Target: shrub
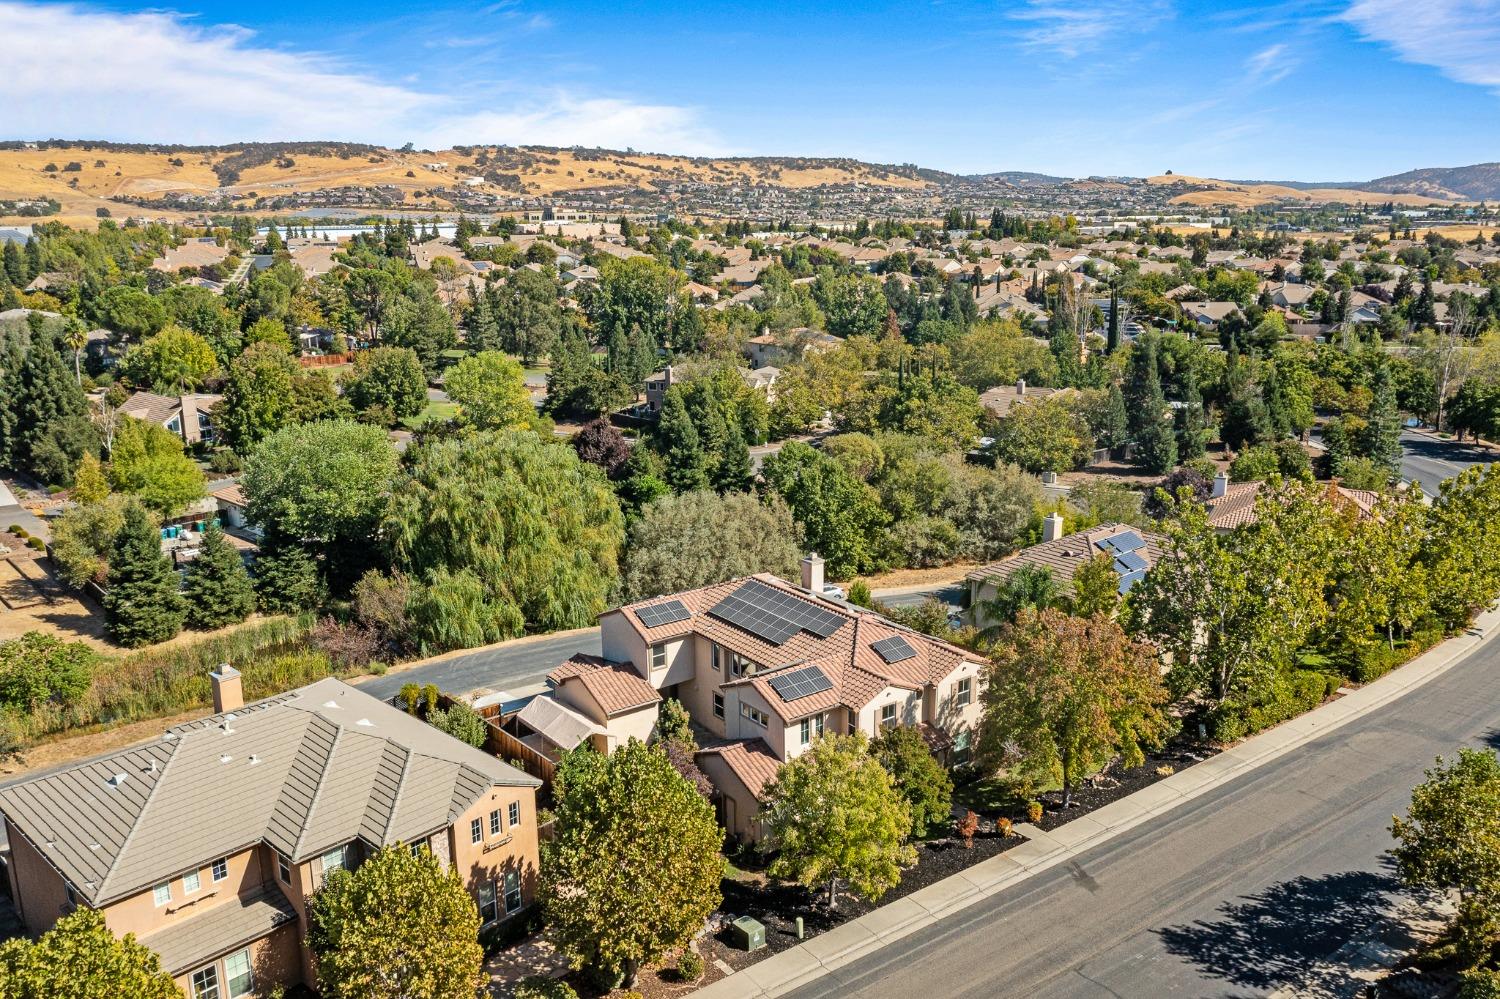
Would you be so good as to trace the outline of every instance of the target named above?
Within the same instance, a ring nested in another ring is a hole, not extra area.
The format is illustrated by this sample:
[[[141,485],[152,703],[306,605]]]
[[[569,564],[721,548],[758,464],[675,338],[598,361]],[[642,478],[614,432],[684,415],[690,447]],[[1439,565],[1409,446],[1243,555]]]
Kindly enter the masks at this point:
[[[222,448],[214,452],[210,458],[209,465],[211,471],[221,474],[228,474],[240,471],[242,467],[239,457],[232,449]]]
[[[996,828],[997,832],[1001,838],[1008,838],[1012,832],[1012,822],[1009,818],[1001,817],[996,820]]]
[[[681,978],[685,981],[695,981],[704,973],[705,967],[704,959],[693,950],[687,949],[679,958],[677,964],[677,970]]]
[[[26,540],[27,546],[38,551],[45,551],[46,545],[39,537],[31,537]]]
[[[381,651],[380,636],[372,629],[359,624],[343,624],[330,617],[321,620],[312,635],[313,644],[339,666],[349,668],[366,669]]]
[[[29,537],[29,532],[19,525],[17,524],[12,524],[7,528],[8,532],[22,539]]]
[[[516,989],[515,999],[578,999],[576,991],[566,982],[541,976],[532,976],[522,980]]]
[[[399,696],[409,714],[416,715],[419,702],[421,698],[421,687],[414,683],[407,683],[400,688]]]
[[[1044,814],[1044,808],[1040,801],[1032,800],[1027,803],[1027,815],[1030,822],[1035,823],[1041,820]]]
[[[850,585],[847,596],[848,602],[857,606],[873,609],[873,597],[868,583],[861,579],[855,581]]]
[[[1341,678],[1335,675],[1307,670],[1288,670],[1276,679],[1265,697],[1253,705],[1238,700],[1226,700],[1209,715],[1206,724],[1210,738],[1218,742],[1231,742],[1280,723],[1316,707],[1335,692],[1341,684]]]
[[[968,810],[957,825],[957,830],[964,842],[966,848],[972,848],[974,837],[978,830],[979,818],[973,810]]]
[[[422,695],[425,707],[425,713],[430,715],[433,711],[437,710],[440,696],[440,689],[434,684],[428,684],[423,686],[422,691]]]
[[[430,712],[427,721],[435,728],[475,748],[483,748],[488,734],[488,728],[483,718],[466,704],[455,703],[446,710],[440,709]]]

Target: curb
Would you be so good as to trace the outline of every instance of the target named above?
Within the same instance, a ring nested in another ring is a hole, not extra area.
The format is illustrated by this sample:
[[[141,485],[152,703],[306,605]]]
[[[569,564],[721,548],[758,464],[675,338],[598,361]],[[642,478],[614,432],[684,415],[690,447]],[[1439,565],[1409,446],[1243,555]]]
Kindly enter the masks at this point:
[[[1364,687],[1248,739],[1208,759],[1047,832],[1026,823],[1013,827],[1029,841],[714,983],[693,994],[709,999],[768,999],[784,995],[893,942],[1074,857],[1378,709],[1451,669],[1500,633],[1500,610],[1481,613],[1471,627]]]

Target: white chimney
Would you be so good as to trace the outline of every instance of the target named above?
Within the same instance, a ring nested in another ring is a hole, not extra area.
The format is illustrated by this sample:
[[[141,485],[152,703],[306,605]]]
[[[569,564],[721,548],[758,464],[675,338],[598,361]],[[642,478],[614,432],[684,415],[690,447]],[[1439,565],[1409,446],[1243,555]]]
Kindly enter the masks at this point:
[[[1018,378],[1016,385],[1016,392],[1018,396],[1025,396],[1026,384],[1024,378]]]
[[[1222,498],[1226,493],[1229,480],[1228,475],[1221,471],[1215,476],[1212,486],[1211,498]]]
[[[221,663],[217,670],[210,673],[214,712],[219,713],[233,711],[242,707],[244,703],[241,675],[239,671],[227,663]]]
[[[1055,512],[1049,514],[1044,518],[1043,529],[1043,542],[1055,541],[1063,537],[1065,533],[1065,523],[1062,514]]]
[[[821,595],[824,587],[824,559],[816,553],[811,553],[801,560],[801,584],[804,589],[816,595]]]

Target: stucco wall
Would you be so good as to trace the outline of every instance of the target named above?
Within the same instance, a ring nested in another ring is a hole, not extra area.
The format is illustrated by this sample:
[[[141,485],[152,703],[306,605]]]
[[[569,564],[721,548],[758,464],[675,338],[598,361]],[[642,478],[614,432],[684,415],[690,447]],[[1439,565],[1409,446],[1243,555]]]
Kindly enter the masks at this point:
[[[536,797],[534,788],[496,787],[482,797],[455,822],[451,831],[450,847],[455,868],[460,872],[478,905],[479,885],[487,881],[503,882],[503,874],[508,868],[520,871],[523,905],[529,904],[535,897],[539,866]],[[488,815],[495,809],[501,810],[502,827],[499,835],[491,835]],[[471,842],[471,822],[475,817],[482,819],[483,841],[477,845]],[[521,804],[521,822],[515,826],[509,824],[509,804],[514,801]]]
[[[11,875],[18,906],[27,931],[35,936],[48,930],[69,908],[64,879],[8,820],[6,830],[11,850]]]
[[[860,711],[858,725],[860,730],[871,736],[879,734],[879,721],[883,707],[888,704],[897,704],[897,714],[896,719],[898,724],[914,725],[921,721],[922,695],[920,691],[911,691],[900,688],[888,686]]]
[[[227,856],[227,877],[218,883],[212,880],[212,859],[197,869],[200,886],[198,891],[190,894],[185,891],[182,873],[168,880],[171,892],[171,901],[159,907],[154,902],[154,885],[136,894],[108,906],[104,911],[106,923],[116,934],[135,933],[138,937],[197,916],[217,906],[235,901],[241,896],[253,894],[259,890],[264,880],[259,848],[251,848]]]

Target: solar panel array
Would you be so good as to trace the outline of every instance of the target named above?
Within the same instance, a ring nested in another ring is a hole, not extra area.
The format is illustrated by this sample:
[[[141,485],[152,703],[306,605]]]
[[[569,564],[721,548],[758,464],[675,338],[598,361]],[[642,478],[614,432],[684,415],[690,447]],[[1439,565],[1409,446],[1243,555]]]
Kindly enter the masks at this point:
[[[789,702],[831,689],[833,684],[818,666],[809,666],[776,674],[767,679],[770,684],[783,701]]]
[[[1120,577],[1118,592],[1122,595],[1128,594],[1136,582],[1143,578],[1147,573],[1143,570],[1126,573]]]
[[[1126,551],[1115,556],[1114,563],[1117,572],[1123,574],[1146,570],[1148,565],[1144,558],[1136,551]]]
[[[1130,530],[1113,536],[1096,541],[1096,546],[1108,552],[1116,554],[1137,551],[1145,546],[1145,542],[1136,531]]]
[[[821,638],[828,638],[844,624],[843,617],[752,578],[727,595],[707,612],[711,615],[742,629],[774,645],[783,645],[800,631],[807,631]]]
[[[887,664],[891,664],[912,658],[917,654],[906,639],[900,636],[892,636],[873,643],[871,647]]]
[[[635,609],[636,615],[647,628],[654,628],[687,620],[691,616],[684,604],[679,600],[675,599]]]

